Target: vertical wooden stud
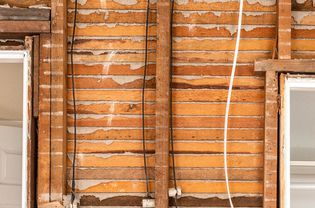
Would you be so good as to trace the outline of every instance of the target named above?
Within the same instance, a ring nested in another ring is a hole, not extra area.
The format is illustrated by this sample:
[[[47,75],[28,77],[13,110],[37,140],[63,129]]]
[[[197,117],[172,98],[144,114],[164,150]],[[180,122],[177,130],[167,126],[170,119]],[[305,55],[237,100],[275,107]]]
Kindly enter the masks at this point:
[[[155,162],[155,190],[156,208],[167,208],[169,203],[168,196],[169,172],[169,138],[170,134],[169,130],[170,126],[170,122],[169,118],[170,114],[170,102],[169,104],[170,96],[170,64],[170,22],[171,18],[170,14],[171,2],[168,0],[158,0],[157,5],[157,38],[156,79],[156,129]]]

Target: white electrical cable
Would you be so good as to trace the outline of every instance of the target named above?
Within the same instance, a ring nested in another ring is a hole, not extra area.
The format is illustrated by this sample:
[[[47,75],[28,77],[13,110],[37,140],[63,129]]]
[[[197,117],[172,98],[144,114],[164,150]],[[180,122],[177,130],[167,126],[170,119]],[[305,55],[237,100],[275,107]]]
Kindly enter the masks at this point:
[[[227,153],[227,137],[228,125],[229,113],[231,98],[232,91],[235,74],[236,67],[237,63],[239,48],[240,37],[241,31],[242,22],[243,6],[243,0],[240,0],[239,13],[236,43],[234,54],[233,64],[230,79],[228,94],[226,106],[225,118],[224,125],[224,165],[225,177],[226,187],[230,205],[230,207],[234,208],[230,192],[229,179],[228,174]]]

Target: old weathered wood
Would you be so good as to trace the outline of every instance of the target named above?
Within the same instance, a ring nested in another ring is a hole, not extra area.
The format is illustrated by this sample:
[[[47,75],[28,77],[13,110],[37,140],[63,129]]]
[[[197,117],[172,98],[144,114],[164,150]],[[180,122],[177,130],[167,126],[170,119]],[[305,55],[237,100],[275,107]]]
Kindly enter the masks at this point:
[[[40,58],[39,53],[40,49],[39,36],[34,36],[33,39],[33,49],[34,47],[33,54],[33,115],[34,117],[38,117],[39,111],[39,71],[39,66]]]
[[[171,42],[170,24],[171,20],[170,11],[171,6],[169,0],[158,0],[157,5],[157,22],[158,26],[157,39],[157,50],[156,61],[157,65],[156,72],[156,104],[157,108],[156,113],[156,136],[155,159],[155,208],[165,208],[169,207],[168,186],[169,188],[169,154],[170,118],[169,120],[170,112],[170,66],[170,40]]]
[[[29,208],[34,207],[35,197],[35,183],[36,185],[35,176],[35,168],[36,164],[35,153],[35,125],[33,117],[33,102],[32,104],[33,96],[33,82],[32,78],[33,74],[33,54],[34,50],[33,37],[26,37],[25,40],[25,49],[29,52],[30,58],[29,56],[28,67],[28,118],[27,129],[28,127],[27,144],[27,207]]]
[[[49,21],[50,17],[50,9],[46,9],[30,8],[0,8],[0,20],[22,20],[26,21],[26,20],[45,21]]]
[[[269,71],[288,72],[297,72],[314,73],[315,71],[315,60],[308,60],[304,59],[294,60],[295,59],[289,60],[273,60],[271,59],[269,60],[255,61],[255,71]]]
[[[291,0],[279,0],[278,3],[278,59],[291,59]]]
[[[11,20],[9,21],[5,20],[7,21],[0,21],[0,33],[25,33],[30,34],[45,33],[49,33],[50,31],[50,21],[15,21]]]
[[[52,32],[51,37],[51,62],[50,60],[51,68],[50,74],[51,78],[51,95],[53,99],[51,109],[52,114],[51,125],[52,130],[51,133],[51,143],[56,145],[51,149],[51,183],[51,201],[58,201],[62,202],[65,194],[67,194],[66,175],[66,166],[67,155],[66,144],[67,136],[66,138],[67,130],[67,115],[66,111],[67,97],[66,93],[67,85],[66,81],[67,67],[67,0],[51,0],[51,28]],[[60,158],[56,157],[57,154]]]

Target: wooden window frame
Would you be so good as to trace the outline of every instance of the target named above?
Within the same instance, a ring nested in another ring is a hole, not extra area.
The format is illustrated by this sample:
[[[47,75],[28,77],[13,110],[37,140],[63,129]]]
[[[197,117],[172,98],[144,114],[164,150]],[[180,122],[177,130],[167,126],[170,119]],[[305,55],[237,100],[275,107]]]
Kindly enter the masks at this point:
[[[23,65],[22,74],[23,72],[23,113],[22,140],[23,138],[22,147],[22,208],[34,207],[34,202],[35,180],[34,169],[35,171],[36,162],[34,156],[34,150],[35,146],[34,138],[35,134],[34,130],[33,113],[33,70],[34,72],[33,63],[33,38],[27,37],[25,42],[26,44],[24,49],[22,48],[18,50],[13,50],[9,48],[0,48],[0,57],[15,60],[20,60]]]

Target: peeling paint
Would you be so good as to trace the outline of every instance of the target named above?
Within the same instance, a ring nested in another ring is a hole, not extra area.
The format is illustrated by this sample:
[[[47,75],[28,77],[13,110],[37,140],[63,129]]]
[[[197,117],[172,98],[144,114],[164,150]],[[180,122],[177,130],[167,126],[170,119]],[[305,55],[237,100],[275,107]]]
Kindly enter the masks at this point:
[[[112,0],[115,2],[122,5],[126,5],[129,6],[137,4],[139,2],[136,0]]]

